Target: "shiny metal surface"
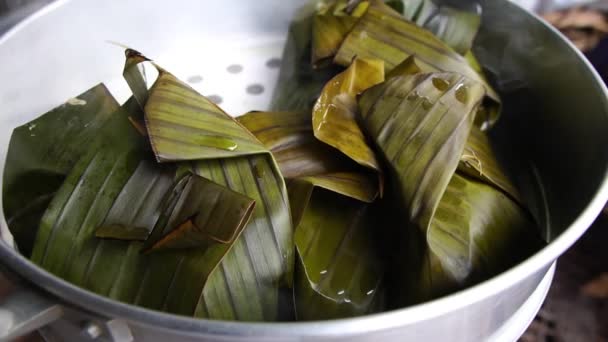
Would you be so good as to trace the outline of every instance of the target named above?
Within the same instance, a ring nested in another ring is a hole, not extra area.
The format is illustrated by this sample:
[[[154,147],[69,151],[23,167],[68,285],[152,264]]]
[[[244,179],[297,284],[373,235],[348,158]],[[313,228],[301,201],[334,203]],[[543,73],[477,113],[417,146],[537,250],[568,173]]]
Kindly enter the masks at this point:
[[[305,323],[246,323],[197,320],[160,313],[116,302],[80,289],[38,268],[13,250],[8,242],[0,242],[0,262],[48,293],[77,308],[84,308],[96,315],[120,319],[128,324],[135,340],[179,338],[186,340],[231,341],[301,341],[305,340],[360,341],[429,340],[479,341],[494,338],[534,293],[546,276],[551,265],[591,224],[608,198],[608,133],[608,101],[603,83],[579,53],[555,31],[537,18],[505,0],[481,0],[484,11],[483,29],[478,39],[476,52],[507,99],[504,117],[496,132],[498,140],[510,135],[514,152],[529,156],[534,174],[527,183],[536,183],[528,194],[546,235],[552,242],[544,249],[520,265],[488,281],[456,294],[414,307],[354,319]],[[0,171],[3,166],[11,129],[103,80],[120,100],[124,100],[128,92],[120,74],[123,61],[121,50],[105,42],[111,40],[135,47],[185,79],[205,95],[219,95],[222,99],[221,106],[235,116],[251,109],[265,109],[277,76],[272,61],[280,55],[287,28],[296,8],[306,1],[181,0],[170,3],[156,0],[107,1],[68,0],[56,2],[34,15],[0,38],[0,103]],[[0,216],[3,239],[10,242],[4,217]]]

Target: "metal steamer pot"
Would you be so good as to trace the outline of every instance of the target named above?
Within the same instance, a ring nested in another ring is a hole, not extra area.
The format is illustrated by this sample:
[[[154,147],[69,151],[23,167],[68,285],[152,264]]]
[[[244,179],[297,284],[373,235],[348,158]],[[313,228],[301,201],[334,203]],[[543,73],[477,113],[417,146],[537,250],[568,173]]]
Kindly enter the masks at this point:
[[[522,333],[540,307],[550,284],[556,259],[581,236],[599,213],[608,198],[608,100],[603,83],[583,56],[561,35],[532,14],[505,0],[483,0],[483,26],[476,43],[476,53],[505,100],[503,119],[494,132],[496,140],[510,139],[510,150],[528,162],[529,175],[517,176],[522,183],[545,236],[551,243],[533,257],[502,274],[466,290],[420,305],[359,318],[320,322],[254,323],[200,320],[153,311],[113,301],[69,284],[31,263],[13,248],[4,216],[0,216],[3,240],[0,244],[0,262],[4,273],[19,285],[0,305],[0,337],[8,339],[39,327],[48,340],[144,341],[178,339],[186,341],[457,341],[514,340]],[[123,58],[121,50],[105,42],[112,40],[137,48],[192,84],[205,95],[215,95],[227,112],[237,115],[251,109],[265,109],[279,73],[277,67],[290,21],[304,0],[275,1],[271,0],[181,0],[170,2],[155,0],[105,1],[83,0],[55,1],[19,24],[0,38],[0,151],[2,171],[11,130],[101,81],[105,82],[116,97],[122,101],[128,96],[128,89],[121,77]]]

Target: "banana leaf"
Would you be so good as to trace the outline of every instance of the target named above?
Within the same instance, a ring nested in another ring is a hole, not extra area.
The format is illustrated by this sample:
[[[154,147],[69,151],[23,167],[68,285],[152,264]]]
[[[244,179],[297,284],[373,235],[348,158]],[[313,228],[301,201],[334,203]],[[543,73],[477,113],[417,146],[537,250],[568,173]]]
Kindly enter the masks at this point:
[[[410,56],[391,70],[386,76],[387,80],[398,76],[402,76],[413,75],[419,73],[431,73],[435,71],[433,69],[426,66],[422,63],[418,62],[414,56]]]
[[[391,70],[408,57],[415,55],[417,59],[426,66],[437,71],[456,72],[483,84],[486,89],[487,97],[497,105],[500,101],[498,95],[474,69],[470,67],[465,58],[459,54],[430,32],[417,26],[413,23],[394,15],[388,15],[384,11],[371,6],[361,18],[345,39],[334,59],[336,63],[343,65],[349,65],[355,56],[366,58],[376,58],[384,60],[387,72]]]
[[[100,127],[106,122],[110,115],[119,109],[119,105],[104,86],[100,84],[36,119],[15,129],[12,134],[7,156],[3,182],[3,197],[4,211],[9,228],[21,253],[27,256],[31,254],[34,241],[41,218],[51,200],[76,162],[87,149]]]
[[[432,73],[393,77],[384,83],[365,92],[360,99],[360,104],[363,124],[368,134],[374,141],[387,164],[400,202],[405,206],[404,211],[406,222],[411,222],[425,231],[436,207],[457,167],[473,124],[476,111],[485,94],[484,86],[479,83],[455,73]]]
[[[294,220],[296,226],[295,239],[297,254],[295,289],[296,315],[298,320],[315,320],[351,317],[382,310],[384,305],[384,293],[383,284],[384,266],[379,253],[380,244],[375,229],[377,222],[370,205],[334,192],[334,184],[326,179],[318,180],[312,177],[290,181],[289,188]],[[367,197],[373,196],[374,190],[368,192]]]
[[[397,12],[402,14],[405,19],[412,21],[414,21],[415,17],[420,11],[421,7],[426,0],[391,0],[389,1],[385,1],[386,4],[392,8]]]
[[[203,246],[210,242],[232,244],[249,219],[254,206],[253,200],[207,180],[190,174],[181,177],[176,171],[175,167],[165,167],[149,162],[141,162],[118,196],[102,224],[95,232],[96,237],[145,241],[151,251],[166,248],[182,248]],[[163,214],[171,216],[164,227],[157,228],[162,237],[157,236],[148,238]],[[172,203],[172,214],[162,212],[167,209],[168,203]]]
[[[132,240],[145,241],[149,236],[160,216],[167,200],[166,195],[174,187],[175,167],[161,167],[152,162],[142,161],[122,189],[99,228],[95,232],[96,236],[102,238],[110,238],[124,240]]]
[[[334,56],[345,37],[359,19],[349,15],[319,14],[315,14],[313,18],[312,31],[312,46],[311,61],[314,67],[319,67],[323,61]]]
[[[290,26],[282,58],[281,66],[277,84],[271,100],[270,110],[275,111],[310,112],[322,90],[325,84],[334,76],[342,70],[339,66],[331,65],[321,68],[314,68],[311,63],[312,45],[312,28],[315,9],[308,6],[300,10]]]
[[[461,173],[490,185],[502,191],[508,196],[520,204],[523,204],[521,195],[502,168],[496,157],[488,136],[477,127],[473,127],[457,170]]]
[[[389,79],[398,76],[412,75],[418,73],[431,73],[435,71],[426,65],[417,60],[414,56],[410,56],[390,71],[385,78]],[[488,130],[496,121],[499,117],[500,113],[500,106],[489,106],[485,100],[478,108],[475,118],[475,126],[480,128],[483,131]],[[470,51],[467,55],[467,59],[474,66],[481,68],[477,62],[473,54]]]
[[[347,157],[333,148],[321,142],[315,138],[313,132],[311,115],[303,112],[251,112],[236,119],[258,138],[272,153],[278,164],[282,174],[286,178],[294,178],[338,172],[346,172],[360,169],[357,164]]]
[[[398,0],[385,2],[397,12],[402,14],[404,18],[427,30],[431,31],[436,36],[459,53],[463,55],[468,52],[471,48],[481,23],[481,8],[478,3],[466,4],[459,4],[458,8],[446,4],[436,5],[433,0]]]
[[[331,4],[327,4],[319,3],[317,13],[313,16],[312,31],[312,64],[314,68],[322,67],[326,62],[330,62],[342,43],[345,37],[355,24],[360,16],[364,14],[371,3],[368,1],[336,1]]]
[[[368,204],[374,201],[378,195],[378,183],[368,174],[360,172],[363,168],[338,151],[316,140],[312,131],[310,114],[292,113],[253,112],[239,118],[240,122],[254,133],[276,156],[280,166],[291,178],[288,185],[292,216],[297,236],[300,236],[300,247],[313,235],[327,235],[328,244],[313,244],[307,250],[313,254],[298,257],[296,280],[295,284],[296,312],[298,319],[314,319],[348,317],[379,310],[382,302],[374,298],[377,282],[382,277],[378,273],[382,266],[373,256],[367,257],[377,246],[373,244],[377,237],[369,237],[371,220],[367,211]],[[316,256],[336,251],[342,254],[354,249],[367,256],[359,273],[349,273],[357,265],[346,259],[349,255],[333,260]],[[329,272],[319,287],[307,275],[306,270],[310,268],[321,267]],[[352,225],[352,215],[361,215],[365,218]],[[344,244],[339,246],[340,237],[346,238],[347,229],[352,230]],[[313,189],[317,192],[328,192],[327,202],[323,194],[312,197]],[[363,288],[349,288],[350,284],[367,284]],[[318,224],[320,219],[331,218],[331,223]],[[345,290],[339,294],[340,290],[330,293],[336,285]],[[333,225],[334,229],[324,229]],[[323,250],[321,254],[314,251]]]
[[[439,204],[426,234],[427,245],[419,283],[420,299],[434,298],[476,283],[495,275],[522,261],[544,246],[531,219],[516,203],[499,191],[490,186],[467,177],[455,174],[451,180],[444,195]]]
[[[422,27],[434,33],[434,34],[457,52],[463,55],[471,49],[475,38],[481,24],[480,6],[478,12],[472,12],[445,6],[440,6],[434,15],[427,19]],[[431,0],[425,1],[430,2]]]
[[[404,71],[416,71],[416,63],[400,67],[404,70],[403,75],[394,75],[383,84],[367,90],[359,100],[364,124],[391,169],[390,175],[394,183],[396,192],[388,195],[408,216],[395,221],[408,231],[405,235],[410,243],[400,257],[410,258],[396,264],[404,273],[397,277],[397,293],[404,292],[408,302],[418,302],[439,296],[472,284],[502,271],[536,251],[542,245],[530,216],[499,187],[503,186],[515,191],[495,160],[485,134],[472,125],[477,109],[484,96],[484,86],[460,75],[447,73],[439,74],[410,73]],[[469,167],[477,171],[476,179],[454,173],[459,168]],[[477,170],[487,161],[492,172],[483,173],[496,178],[499,182],[492,181]],[[473,168],[470,154],[479,154],[479,163]]]
[[[134,95],[140,103],[146,99],[144,110],[148,136],[155,154],[159,162],[165,162],[214,158],[226,158],[267,152],[257,139],[229,116],[222,112],[214,103],[206,100],[192,88],[165,70],[155,65],[159,73],[158,77],[150,91],[143,95],[145,85],[142,78],[138,79],[130,75],[137,70],[140,62],[150,61],[134,50],[127,50],[124,74],[129,75],[126,79],[132,88]]]
[[[143,255],[144,242],[112,239],[100,239],[95,236],[95,231],[103,222],[106,216],[118,205],[125,192],[132,191],[134,182],[145,185],[140,189],[152,189],[132,194],[131,208],[135,213],[145,210],[149,203],[158,204],[163,208],[154,226],[162,228],[169,222],[173,212],[181,212],[187,205],[176,200],[162,201],[168,196],[155,188],[168,188],[158,180],[165,178],[171,173],[149,160],[145,142],[124,115],[114,115],[97,135],[93,144],[75,165],[44,214],[33,251],[32,260],[53,273],[77,285],[114,299],[154,309],[192,316],[199,301],[204,288],[222,258],[233,245],[211,241],[203,248],[189,248]]]
[[[467,61],[472,68],[481,75],[483,76],[483,69],[480,63],[477,58],[471,50],[469,50],[464,56]]]
[[[426,23],[438,12],[439,8],[433,0],[423,0],[419,7],[418,11],[410,20],[420,27],[425,27]]]
[[[248,223],[255,206],[255,201],[224,186],[221,186],[201,177],[193,175],[188,175],[180,181],[179,187],[181,190],[167,224],[161,233],[162,237],[159,241],[150,240],[154,243],[149,250],[156,251],[164,249],[195,248],[206,247],[214,243],[233,244]],[[172,227],[179,227],[172,231]]]
[[[317,140],[313,134],[310,115],[300,113],[282,112],[251,112],[238,118],[239,122],[252,132],[272,153],[277,160],[281,171],[285,178],[304,180],[315,185],[364,202],[371,203],[379,196],[378,182],[373,179],[378,178],[337,150]],[[292,206],[304,203],[307,201],[296,201],[291,198]],[[292,212],[299,212],[292,207]],[[293,217],[293,221],[298,222],[297,218]]]
[[[251,220],[217,268],[207,279],[194,312],[197,317],[234,320],[267,321],[286,319],[285,315],[290,313],[290,300],[289,289],[292,285],[294,261],[293,232],[285,184],[282,176],[270,151],[239,123],[204,97],[163,69],[158,67],[159,76],[149,91],[144,109],[148,133],[158,160],[167,161],[189,161],[195,174],[251,198],[258,204],[252,214]],[[132,68],[137,66],[129,62],[130,54],[127,54],[126,66]],[[234,150],[223,143],[229,141],[233,142]]]
[[[384,81],[384,69],[383,62],[379,60],[371,60],[356,58],[346,70],[329,81],[323,90],[313,110],[312,121],[315,138],[337,149],[358,163],[381,174],[382,170],[374,152],[369,145],[357,121],[358,114],[357,95],[369,88]]]
[[[257,204],[250,222],[230,253],[226,256],[214,274],[210,277],[195,311],[195,316],[218,319],[259,320],[287,320],[291,314],[291,290],[293,278],[294,257],[291,219],[284,182],[269,153],[238,158],[198,161],[194,163],[193,169],[196,174],[216,182],[255,200]]]

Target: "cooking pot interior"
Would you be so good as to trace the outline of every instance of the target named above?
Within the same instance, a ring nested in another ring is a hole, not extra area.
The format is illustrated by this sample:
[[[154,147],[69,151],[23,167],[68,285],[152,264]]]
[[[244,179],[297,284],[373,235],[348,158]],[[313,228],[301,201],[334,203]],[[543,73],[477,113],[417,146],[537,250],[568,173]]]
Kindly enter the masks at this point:
[[[130,95],[121,74],[124,58],[121,48],[107,42],[116,42],[138,49],[215,101],[229,113],[236,116],[251,110],[267,109],[279,72],[279,65],[289,23],[306,1],[236,0],[212,1],[183,0],[170,3],[157,0],[109,1],[57,1],[0,39],[0,74],[4,79],[0,84],[0,176],[2,172],[11,130],[100,82],[104,82],[121,102]],[[538,24],[533,16],[524,13],[505,1],[482,0],[483,26],[476,42],[475,52],[504,100],[503,118],[491,135],[509,171],[520,185],[544,236],[551,242],[575,221],[595,197],[606,176],[608,136],[604,130],[608,127],[607,104],[604,89],[580,56],[550,28]],[[10,241],[5,220],[0,216],[4,241]]]

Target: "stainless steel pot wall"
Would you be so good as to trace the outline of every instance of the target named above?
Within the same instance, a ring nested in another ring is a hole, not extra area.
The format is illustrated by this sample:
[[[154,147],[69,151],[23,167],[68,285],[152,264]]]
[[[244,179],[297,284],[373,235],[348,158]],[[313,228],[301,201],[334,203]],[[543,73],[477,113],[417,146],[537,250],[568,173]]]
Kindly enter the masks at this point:
[[[488,281],[462,292],[417,306],[361,318],[313,323],[247,323],[198,320],[160,313],[116,302],[73,286],[35,266],[12,249],[4,217],[0,216],[4,242],[0,242],[0,260],[6,271],[19,275],[32,288],[12,296],[0,306],[1,318],[12,318],[4,327],[25,331],[63,315],[67,330],[79,327],[90,337],[109,339],[165,340],[170,339],[221,341],[312,341],[329,340],[360,341],[434,341],[438,340],[473,341],[517,338],[544,297],[552,275],[551,265],[590,225],[608,198],[608,103],[603,83],[582,56],[564,38],[533,15],[505,0],[481,0],[484,9],[483,26],[475,50],[506,99],[505,115],[495,135],[498,140],[510,136],[514,153],[525,153],[531,162],[532,177],[519,177],[523,183],[536,184],[527,187],[545,235],[551,242],[547,247],[520,265]],[[183,0],[169,2],[154,0],[109,1],[74,0],[56,2],[34,15],[0,38],[0,104],[0,171],[3,165],[12,128],[27,121],[98,82],[105,81],[114,94],[124,100],[127,88],[119,76],[123,61],[120,50],[107,44],[105,40],[114,40],[140,49],[183,77],[202,76],[203,81],[197,86],[204,94],[221,96],[228,112],[236,114],[266,106],[277,75],[273,58],[279,57],[289,22],[297,9],[305,1]],[[529,312],[514,330],[509,332],[508,321],[525,309]],[[243,66],[241,74],[230,74],[225,71],[230,63]],[[78,325],[84,317],[100,324]],[[23,320],[34,311],[40,320]]]

